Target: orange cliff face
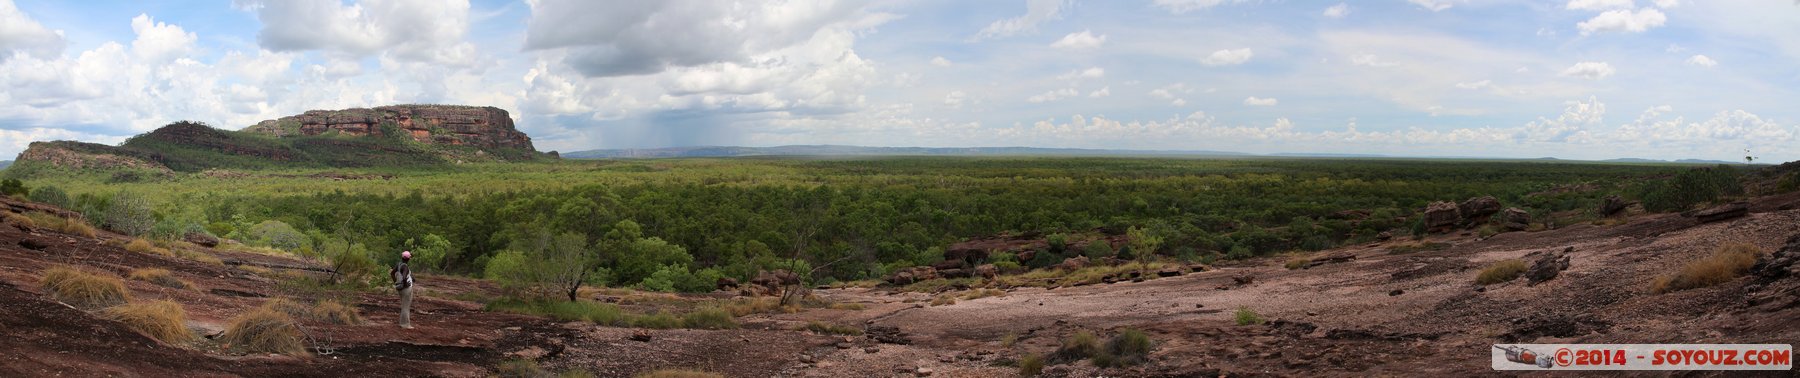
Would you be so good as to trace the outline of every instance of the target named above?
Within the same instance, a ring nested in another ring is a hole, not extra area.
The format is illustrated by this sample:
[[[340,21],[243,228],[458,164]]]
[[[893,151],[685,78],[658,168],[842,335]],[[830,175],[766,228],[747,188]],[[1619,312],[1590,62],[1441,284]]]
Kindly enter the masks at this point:
[[[352,136],[383,136],[383,124],[393,124],[402,134],[422,143],[448,145],[467,145],[482,148],[513,148],[531,151],[535,150],[529,137],[516,129],[508,112],[500,108],[444,105],[395,105],[370,109],[358,108],[339,110],[312,110],[299,115],[264,121],[243,131],[279,136],[318,135],[333,131]]]

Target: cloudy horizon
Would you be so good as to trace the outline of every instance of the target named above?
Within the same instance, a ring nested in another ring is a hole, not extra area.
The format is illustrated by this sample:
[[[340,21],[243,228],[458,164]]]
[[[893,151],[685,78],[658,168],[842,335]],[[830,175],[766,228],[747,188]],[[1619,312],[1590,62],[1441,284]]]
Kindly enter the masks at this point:
[[[680,0],[650,2],[403,0],[232,1],[201,5],[114,1],[0,0],[0,159],[11,158],[33,141],[74,140],[111,144],[181,119],[233,129],[308,110],[423,103],[495,106],[508,110],[541,150],[814,144],[943,147],[1017,146],[1067,148],[1593,159],[1625,158],[1742,160],[1746,151],[1769,163],[1800,159],[1800,38],[1800,0],[1573,0],[1559,1],[1418,0],[1306,2],[1240,0],[805,1],[735,2]]]

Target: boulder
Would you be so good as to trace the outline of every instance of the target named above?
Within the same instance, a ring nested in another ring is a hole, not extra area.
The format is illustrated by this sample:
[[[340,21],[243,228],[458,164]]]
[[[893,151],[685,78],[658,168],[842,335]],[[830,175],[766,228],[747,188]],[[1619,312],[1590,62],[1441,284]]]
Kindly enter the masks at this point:
[[[1785,278],[1800,276],[1800,233],[1789,239],[1782,248],[1770,254],[1760,257],[1758,261],[1751,269],[1751,273],[1765,282],[1773,281]]]
[[[967,264],[973,264],[987,260],[989,255],[988,251],[984,249],[972,248],[962,248],[946,251],[945,256],[945,260],[950,261],[961,261]]]
[[[776,295],[783,292],[784,287],[800,285],[801,281],[800,276],[785,269],[779,269],[774,271],[759,271],[758,275],[751,279],[748,285],[740,290],[741,294],[748,296]]]
[[[1461,218],[1457,204],[1444,201],[1438,201],[1428,205],[1424,211],[1423,218],[1425,227],[1432,232],[1442,232],[1447,231],[1456,225]]]
[[[716,289],[725,291],[736,290],[739,286],[739,281],[733,278],[727,277],[721,277],[715,282]]]
[[[1531,220],[1530,214],[1525,210],[1514,207],[1510,207],[1504,210],[1502,217],[1503,225],[1506,229],[1514,231],[1520,231],[1528,228]]]
[[[1315,258],[1306,264],[1305,268],[1309,269],[1315,267],[1327,264],[1342,263],[1353,261],[1356,259],[1356,255],[1348,252],[1341,252]]]
[[[1034,250],[1025,250],[1027,251],[1022,251],[1016,254],[1016,261],[1022,264],[1027,263],[1033,260],[1037,255],[1038,251]]]
[[[1567,254],[1547,253],[1535,261],[1525,274],[1528,280],[1527,286],[1532,286],[1556,278],[1560,272],[1567,269],[1570,265],[1570,258]]]
[[[1729,204],[1717,206],[1696,212],[1692,215],[1701,223],[1708,223],[1738,218],[1748,215],[1748,202],[1734,202]]]
[[[1077,256],[1075,257],[1067,258],[1061,263],[1057,265],[1058,268],[1066,270],[1077,270],[1085,267],[1090,264],[1089,259],[1084,256]]]
[[[202,232],[190,232],[185,234],[183,240],[201,246],[210,248],[218,246],[220,244],[220,240],[216,237]]]
[[[1376,239],[1380,241],[1387,241],[1393,239],[1393,233],[1390,231],[1382,231],[1376,235]]]
[[[938,271],[939,275],[944,278],[954,279],[957,278],[967,278],[972,276],[972,270],[968,269],[943,269]]]
[[[975,268],[974,274],[985,279],[992,279],[998,276],[1000,270],[993,264],[983,264]]]
[[[1468,199],[1457,206],[1458,211],[1465,224],[1471,224],[1478,223],[1485,220],[1490,216],[1503,210],[1501,204],[1494,196],[1483,196]]]
[[[1173,277],[1180,276],[1184,274],[1184,270],[1179,267],[1170,267],[1172,268],[1167,268],[1157,271],[1156,275],[1159,277]]]
[[[1623,212],[1630,204],[1622,198],[1616,195],[1608,195],[1603,201],[1599,209],[1600,214],[1603,216],[1611,216]]]

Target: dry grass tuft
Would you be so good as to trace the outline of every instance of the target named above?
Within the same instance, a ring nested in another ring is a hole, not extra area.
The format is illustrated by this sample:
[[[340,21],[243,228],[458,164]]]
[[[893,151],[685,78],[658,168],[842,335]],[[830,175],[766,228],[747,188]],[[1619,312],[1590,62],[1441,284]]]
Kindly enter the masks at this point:
[[[930,303],[931,306],[936,306],[953,305],[957,302],[955,294],[950,293],[944,293],[946,294],[941,294],[933,298]]]
[[[220,340],[227,348],[254,353],[275,353],[302,356],[308,355],[299,326],[287,315],[268,306],[263,306],[241,315],[233,319]]]
[[[836,335],[859,336],[864,333],[861,329],[819,321],[811,321],[803,328],[817,334],[826,335]]]
[[[217,266],[225,265],[221,259],[213,255],[206,253],[183,248],[177,248],[172,251],[177,256],[185,259]]]
[[[291,318],[317,323],[344,325],[353,325],[361,323],[361,319],[355,307],[335,301],[322,300],[312,305],[306,305],[286,299],[277,298],[268,300],[262,307],[284,314]]]
[[[1742,243],[1723,245],[1711,255],[1687,264],[1677,273],[1659,277],[1652,283],[1652,291],[1659,294],[1676,291],[1712,286],[1730,281],[1747,273],[1765,251],[1756,246]]]
[[[989,297],[1004,296],[1007,294],[1004,290],[983,288],[984,289],[976,289],[965,293],[959,297],[963,300],[971,300]]]
[[[124,304],[129,300],[130,296],[122,281],[117,278],[101,276],[84,272],[68,267],[53,267],[43,273],[41,280],[42,287],[56,300],[87,310],[99,309]]]
[[[54,214],[39,212],[30,212],[25,214],[9,213],[7,218],[16,222],[23,222],[29,225],[48,229],[63,233],[91,238],[96,237],[97,233],[95,228],[83,221],[76,219],[65,218]]]
[[[129,303],[104,310],[104,315],[107,319],[119,322],[134,330],[166,343],[182,343],[195,340],[195,334],[187,328],[185,322],[185,310],[176,302],[165,300],[158,301]]]
[[[1289,259],[1284,265],[1285,268],[1289,270],[1294,270],[1302,268],[1306,266],[1311,263],[1311,259],[1306,257],[1294,257],[1296,258]]]
[[[132,252],[158,255],[168,257],[175,257],[174,253],[167,249],[156,246],[151,242],[145,239],[135,239],[125,245],[125,249]]]
[[[1497,262],[1489,266],[1480,272],[1476,279],[1476,283],[1483,285],[1488,285],[1511,281],[1517,278],[1527,270],[1527,266],[1522,260],[1516,259],[1510,259]]]
[[[128,275],[129,279],[144,281],[167,287],[179,289],[188,289],[193,287],[192,283],[176,278],[168,269],[154,268],[141,268],[133,271]]]

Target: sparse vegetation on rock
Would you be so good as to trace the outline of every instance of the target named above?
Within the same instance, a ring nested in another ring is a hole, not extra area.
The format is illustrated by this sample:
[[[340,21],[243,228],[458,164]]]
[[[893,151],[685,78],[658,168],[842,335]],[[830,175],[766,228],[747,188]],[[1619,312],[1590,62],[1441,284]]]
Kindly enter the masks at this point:
[[[1527,266],[1524,261],[1516,259],[1509,259],[1500,261],[1490,265],[1482,270],[1477,276],[1476,283],[1482,285],[1488,285],[1511,281],[1517,278],[1527,270]]]
[[[54,299],[82,309],[94,310],[126,303],[130,298],[130,294],[118,278],[102,276],[68,267],[54,267],[45,271],[40,280],[41,285]]]
[[[1234,314],[1234,319],[1237,325],[1242,326],[1262,324],[1265,320],[1261,315],[1252,310],[1247,307],[1240,307]]]
[[[1754,245],[1741,243],[1734,243],[1722,246],[1709,256],[1686,264],[1677,272],[1659,277],[1653,281],[1651,291],[1658,294],[1711,286],[1730,281],[1746,274],[1766,252]]]
[[[182,343],[194,340],[195,336],[186,325],[186,312],[179,303],[166,300],[145,302],[134,302],[109,308],[103,311],[103,316],[108,319],[119,322],[134,330],[166,343]]]
[[[253,353],[274,353],[300,356],[309,355],[300,327],[290,316],[268,306],[264,306],[251,310],[232,319],[223,334],[219,339],[223,345],[234,350]]]
[[[144,281],[171,288],[180,289],[190,289],[193,285],[186,281],[175,277],[172,272],[166,269],[156,268],[141,268],[132,271],[128,276],[130,279]]]

